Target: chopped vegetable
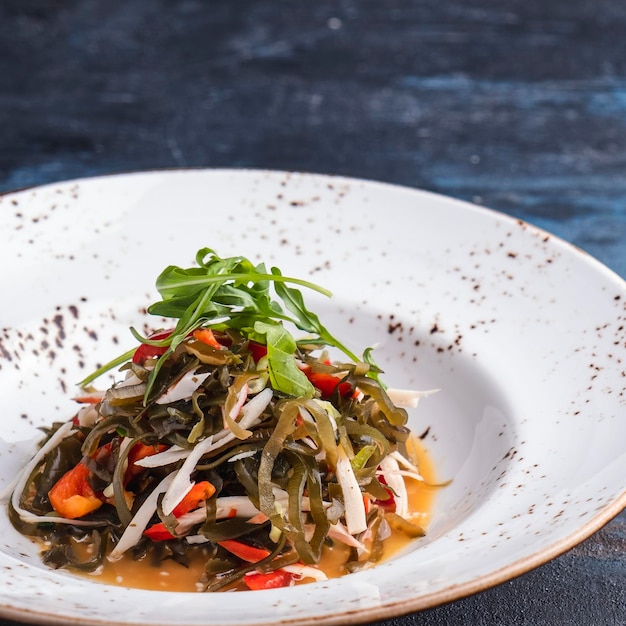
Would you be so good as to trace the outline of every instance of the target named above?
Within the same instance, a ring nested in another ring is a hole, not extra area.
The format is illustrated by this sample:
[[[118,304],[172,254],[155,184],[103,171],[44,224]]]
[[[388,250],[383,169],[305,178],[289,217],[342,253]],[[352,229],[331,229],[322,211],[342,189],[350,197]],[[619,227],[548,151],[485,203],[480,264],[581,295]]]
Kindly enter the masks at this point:
[[[103,502],[95,493],[88,482],[90,472],[87,466],[81,462],[62,476],[50,491],[48,495],[53,509],[61,516],[70,519],[80,518],[99,508]]]
[[[236,540],[225,540],[218,542],[218,544],[239,558],[247,562],[256,563],[264,559],[268,558],[271,554],[269,550],[252,546]]]
[[[352,392],[352,388],[350,384],[346,382],[341,382],[341,378],[332,374],[321,372],[314,372],[309,368],[307,368],[303,371],[309,380],[320,393],[323,399],[330,399],[337,388],[341,396],[346,396]]]
[[[217,340],[213,331],[209,328],[199,328],[193,331],[193,338],[205,344],[210,346],[217,350],[221,350],[223,347]]]

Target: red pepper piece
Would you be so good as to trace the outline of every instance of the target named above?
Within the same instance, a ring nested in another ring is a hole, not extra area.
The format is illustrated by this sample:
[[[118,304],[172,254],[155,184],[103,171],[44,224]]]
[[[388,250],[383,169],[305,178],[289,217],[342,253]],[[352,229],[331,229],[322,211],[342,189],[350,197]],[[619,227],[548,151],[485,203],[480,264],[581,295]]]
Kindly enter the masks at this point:
[[[144,530],[144,535],[153,541],[163,541],[171,539],[174,539],[174,536],[168,531],[163,523],[159,522]]]
[[[90,471],[84,463],[80,462],[60,478],[48,493],[49,500],[54,510],[60,515],[69,519],[79,518],[99,508],[105,500],[95,493],[88,481]],[[107,467],[113,446],[113,441],[98,447],[91,457],[97,464]]]
[[[314,372],[308,367],[303,369],[303,371],[309,380],[320,392],[323,399],[327,399],[331,397],[338,385],[340,395],[345,396],[349,395],[353,389],[348,382],[341,382],[341,379],[332,374],[318,372]]]
[[[136,350],[132,358],[133,363],[143,365],[147,359],[160,356],[167,351],[167,347],[163,346],[154,346],[143,342]],[[161,340],[166,338],[173,332],[173,328],[168,330],[162,331],[153,334],[149,336],[149,340]]]
[[[249,341],[248,348],[249,349],[255,362],[257,362],[261,359],[267,355],[267,347],[264,345],[253,341]]]
[[[173,510],[173,515],[178,518],[186,513],[198,508],[201,503],[212,496],[215,492],[215,487],[208,481],[200,481],[202,482],[195,483],[191,489]]]
[[[254,572],[246,574],[243,580],[247,587],[251,590],[259,590],[286,587],[291,585],[293,578],[292,574],[282,569],[279,569],[272,572],[264,573]]]
[[[47,494],[54,510],[61,516],[68,519],[80,518],[97,509],[102,505],[102,501],[98,498],[88,482],[89,468],[81,462],[62,476]]]
[[[135,465],[136,462],[142,459],[166,450],[169,446],[161,444],[148,445],[138,441],[130,450],[128,456],[128,466],[125,473],[124,480],[124,484],[125,486],[134,478],[142,472],[145,468]]]
[[[242,560],[252,563],[256,563],[267,557],[271,554],[268,550],[252,546],[236,540],[224,540],[218,542],[218,544]]]
[[[208,328],[201,328],[193,331],[192,335],[194,339],[212,347],[215,349],[220,350],[224,347],[217,340],[212,330]]]

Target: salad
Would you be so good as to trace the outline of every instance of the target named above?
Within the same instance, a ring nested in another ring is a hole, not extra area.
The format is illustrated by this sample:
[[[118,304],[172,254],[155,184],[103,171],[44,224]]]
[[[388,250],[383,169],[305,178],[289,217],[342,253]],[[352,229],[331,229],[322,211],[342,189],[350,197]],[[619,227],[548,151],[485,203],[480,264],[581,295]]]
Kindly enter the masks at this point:
[[[177,322],[146,337],[131,329],[139,345],[82,380],[77,400],[82,406],[69,421],[49,427],[40,448],[18,478],[9,503],[12,522],[20,532],[42,540],[42,560],[51,567],[98,573],[109,563],[128,558],[157,565],[170,559],[186,566],[196,553],[205,560],[196,588],[203,591],[284,587],[300,581],[323,580],[328,576],[320,564],[324,551],[336,544],[345,547],[347,556],[341,566],[344,573],[371,566],[380,560],[386,539],[394,532],[413,539],[425,533],[410,505],[406,481],[424,481],[412,452],[406,409],[428,393],[387,389],[369,348],[359,357],[335,338],[307,307],[299,287],[330,295],[325,289],[307,281],[283,276],[278,269],[255,264],[243,257],[220,258],[212,249],[199,250],[194,268],[167,267],[155,283],[162,299],[149,307],[149,313]],[[105,390],[96,389],[93,382],[110,370],[117,370],[119,380]],[[330,351],[342,356],[331,361]]]

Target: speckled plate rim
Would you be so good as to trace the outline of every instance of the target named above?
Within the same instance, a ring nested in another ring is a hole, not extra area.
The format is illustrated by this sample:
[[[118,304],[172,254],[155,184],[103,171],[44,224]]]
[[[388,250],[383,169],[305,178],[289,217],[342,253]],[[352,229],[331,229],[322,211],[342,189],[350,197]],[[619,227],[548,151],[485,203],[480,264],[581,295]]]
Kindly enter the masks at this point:
[[[553,542],[546,548],[540,549],[476,579],[460,584],[444,585],[438,590],[419,597],[398,600],[348,612],[343,612],[334,616],[324,615],[321,620],[316,616],[294,619],[275,619],[272,623],[324,623],[329,624],[354,623],[390,617],[436,606],[469,595],[496,585],[528,571],[563,553],[595,532],[621,511],[626,505],[626,489],[615,497],[590,519],[573,531]],[[520,221],[493,211],[427,192],[397,187],[381,183],[334,177],[327,178],[322,175],[294,174],[300,176],[337,182],[345,181],[392,194],[398,192],[407,193],[423,200],[429,198],[438,203],[443,203],[464,211],[468,211],[488,221],[494,219],[506,224],[520,224]],[[523,225],[540,237],[544,235],[550,238],[550,245],[558,247],[563,254],[575,257],[589,267],[591,271],[601,275],[621,293],[626,293],[626,283],[602,264],[565,241],[529,225]],[[38,623],[69,623],[77,621],[72,616],[59,616],[33,611],[15,610],[9,605],[0,605],[0,614],[10,619],[27,620]],[[244,176],[281,176],[287,173],[252,170],[208,170],[209,175]],[[180,174],[181,170],[149,171],[147,175],[157,175]],[[105,618],[90,617],[80,623],[111,623]],[[64,182],[59,185],[87,184],[95,179]],[[202,172],[207,170],[184,170],[190,172]],[[113,177],[134,175],[120,174]],[[12,193],[1,195],[8,198]],[[101,180],[111,177],[97,177]],[[147,173],[135,173],[141,176]]]

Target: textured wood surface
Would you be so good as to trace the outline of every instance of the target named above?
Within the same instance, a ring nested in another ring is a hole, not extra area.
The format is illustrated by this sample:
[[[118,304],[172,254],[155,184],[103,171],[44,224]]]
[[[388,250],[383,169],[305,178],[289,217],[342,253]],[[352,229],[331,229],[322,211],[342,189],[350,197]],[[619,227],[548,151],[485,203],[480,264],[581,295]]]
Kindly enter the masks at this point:
[[[476,202],[537,224],[585,249],[626,278],[626,4],[615,0],[456,0],[382,0],[250,1],[152,0],[145,2],[79,0],[4,0],[0,4],[0,192],[60,180],[130,170],[192,166],[291,169],[340,174],[416,186]],[[387,626],[458,624],[626,624],[626,515],[621,515],[590,539],[554,561],[502,586],[440,608],[388,621]]]

